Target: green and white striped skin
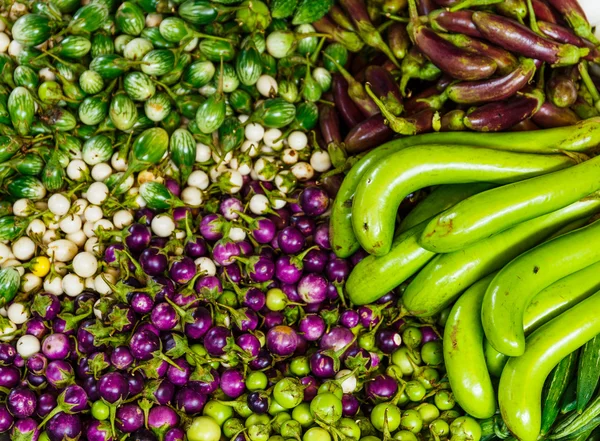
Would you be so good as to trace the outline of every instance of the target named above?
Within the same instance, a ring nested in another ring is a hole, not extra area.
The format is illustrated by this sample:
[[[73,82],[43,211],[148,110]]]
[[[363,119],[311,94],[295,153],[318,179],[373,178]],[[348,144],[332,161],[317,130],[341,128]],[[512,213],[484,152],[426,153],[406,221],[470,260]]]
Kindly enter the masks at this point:
[[[135,101],[146,101],[156,93],[156,87],[148,75],[142,72],[131,72],[125,76],[124,83],[124,90],[131,99]]]
[[[179,128],[170,135],[169,148],[171,159],[179,169],[180,173],[180,182],[185,183],[192,171],[195,163],[196,153],[196,142],[192,134],[187,130],[183,128]]]
[[[84,144],[82,150],[82,158],[87,164],[92,166],[102,162],[107,162],[111,157],[113,153],[113,141],[107,136],[100,134],[88,139]]]
[[[145,74],[153,76],[160,76],[168,73],[175,67],[175,55],[171,50],[165,49],[157,49],[149,52],[142,59],[141,69]]]
[[[36,46],[42,44],[52,36],[53,26],[51,19],[46,16],[38,14],[27,14],[18,18],[11,29],[12,33],[13,39],[25,46]]]
[[[118,27],[123,33],[133,36],[139,36],[145,27],[145,17],[143,12],[134,2],[124,1],[119,7],[115,15],[115,20]]]
[[[40,180],[32,176],[18,176],[17,178],[11,179],[6,188],[9,195],[15,198],[25,198],[33,200],[39,200],[44,198],[46,194],[46,189]]]
[[[32,95],[29,90],[23,87],[17,87],[10,93],[7,104],[8,110],[12,124],[18,134],[24,136],[29,134],[33,123],[35,112],[35,103]]]
[[[119,92],[113,96],[110,104],[109,113],[110,119],[117,129],[124,131],[130,130],[134,125],[138,117],[138,111],[134,101],[130,97],[127,93]]]
[[[162,210],[185,205],[185,204],[170,192],[165,185],[157,182],[145,182],[140,187],[140,194],[147,203],[147,206],[152,209],[158,209]]]
[[[0,269],[0,303],[5,304],[13,300],[19,290],[21,278],[19,272],[14,267],[10,267]],[[2,236],[2,232],[0,230],[0,237]]]
[[[108,115],[108,104],[104,97],[98,95],[94,96],[88,97],[83,100],[78,109],[78,116],[82,123],[91,126],[97,125],[105,119]]]
[[[75,12],[71,21],[68,26],[68,33],[75,35],[85,35],[96,31],[102,27],[107,21],[109,14],[108,8],[100,3],[91,3],[81,7]]]
[[[171,101],[169,97],[166,93],[159,92],[147,100],[144,105],[144,110],[147,117],[151,120],[155,122],[159,122],[163,120],[168,116],[171,111],[172,106]]]

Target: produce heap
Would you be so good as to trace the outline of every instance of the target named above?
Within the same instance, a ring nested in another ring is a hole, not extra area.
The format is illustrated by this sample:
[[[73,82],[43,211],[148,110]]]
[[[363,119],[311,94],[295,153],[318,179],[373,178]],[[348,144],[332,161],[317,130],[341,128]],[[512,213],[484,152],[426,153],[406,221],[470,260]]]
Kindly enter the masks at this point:
[[[4,3],[0,8],[0,433],[19,441],[221,441],[370,441],[591,440],[600,439],[600,319],[600,195],[600,158],[593,155],[600,142],[600,45],[577,0],[212,0],[90,0],[41,0]]]

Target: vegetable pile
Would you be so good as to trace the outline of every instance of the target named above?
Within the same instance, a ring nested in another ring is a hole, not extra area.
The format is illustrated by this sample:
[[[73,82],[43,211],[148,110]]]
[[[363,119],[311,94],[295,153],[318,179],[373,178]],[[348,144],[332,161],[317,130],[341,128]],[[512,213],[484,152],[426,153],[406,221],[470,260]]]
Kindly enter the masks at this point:
[[[600,438],[599,348],[600,270],[600,159],[593,154],[600,143],[599,42],[576,0],[269,0],[130,0],[37,0],[0,6],[0,432],[18,441],[221,441],[490,441],[496,438],[588,440]]]

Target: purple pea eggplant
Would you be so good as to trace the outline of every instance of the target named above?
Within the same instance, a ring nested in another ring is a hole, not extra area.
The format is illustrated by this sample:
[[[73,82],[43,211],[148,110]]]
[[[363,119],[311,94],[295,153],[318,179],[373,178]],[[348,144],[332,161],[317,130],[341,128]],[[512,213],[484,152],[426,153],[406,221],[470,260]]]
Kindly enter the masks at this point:
[[[518,60],[514,55],[507,51],[496,46],[487,43],[479,39],[459,34],[440,34],[441,37],[449,41],[454,45],[470,52],[488,57],[492,59],[496,63],[497,67],[495,74],[502,75],[506,75],[512,72],[518,65]]]
[[[465,118],[465,124],[469,129],[481,132],[495,132],[509,129],[520,122],[529,118],[535,114],[544,102],[544,98],[542,93],[538,91],[533,91],[532,93],[516,96],[506,101],[496,102],[484,105],[469,112]]]
[[[481,11],[473,13],[473,20],[478,29],[487,40],[509,51],[517,53],[526,57],[540,60],[548,63],[555,67],[575,64],[589,53],[589,49],[579,48],[572,45],[558,43],[537,35],[534,31],[514,20],[502,16]]]
[[[369,84],[372,90],[390,112],[397,116],[401,114],[403,110],[402,100],[403,100],[400,90],[391,73],[382,67],[376,66],[371,66],[366,69],[365,75],[365,79]]]
[[[600,41],[595,36],[583,10],[577,0],[548,0],[548,3],[560,13],[573,29],[578,36],[589,40],[596,45],[600,45]]]
[[[298,345],[298,337],[295,331],[291,327],[283,325],[273,326],[267,333],[266,338],[266,348],[273,354],[279,356],[288,356],[294,353]]]
[[[147,424],[150,430],[156,434],[161,439],[163,438],[165,433],[173,427],[177,426],[179,422],[179,418],[176,412],[168,406],[156,406],[151,408],[148,414]]]
[[[368,150],[386,142],[392,139],[394,132],[385,122],[386,121],[383,115],[377,114],[354,126],[345,138],[344,143],[348,152],[352,154],[356,154]]]
[[[66,439],[79,439],[82,432],[83,426],[79,415],[60,412],[49,420],[46,426],[46,432],[51,441],[62,441]]]
[[[546,91],[547,99],[555,106],[562,108],[567,108],[575,104],[578,96],[578,88],[577,86],[579,74],[577,69],[573,67],[569,67],[567,68],[563,68],[553,69],[550,77],[546,84]]]
[[[129,393],[129,386],[125,377],[120,372],[112,372],[105,374],[99,379],[98,384],[99,393],[103,399],[110,403],[115,403],[127,397]]]
[[[525,58],[521,60],[517,69],[505,76],[485,80],[470,82],[460,82],[449,86],[446,90],[447,95],[452,101],[462,104],[472,104],[499,101],[507,99],[514,95],[531,81],[536,71],[536,66],[533,60]]]
[[[314,27],[318,32],[327,34],[335,41],[345,46],[350,52],[359,52],[364,47],[364,43],[360,37],[353,31],[344,29],[332,21],[328,16],[325,16],[312,23]]]
[[[378,50],[383,53],[399,68],[399,64],[386,42],[382,38],[380,33],[371,21],[366,4],[361,0],[340,0],[340,4],[354,23],[358,34],[366,44]]]
[[[37,405],[37,399],[36,395],[32,390],[23,388],[17,388],[10,391],[6,399],[6,404],[8,409],[13,416],[17,418],[26,418],[31,416],[35,413]]]
[[[575,112],[568,108],[563,108],[555,106],[552,102],[546,101],[532,117],[533,122],[541,128],[551,128],[569,126],[573,125],[580,121],[580,119]]]
[[[472,19],[473,13],[475,11],[464,10],[453,12],[441,9],[432,12],[429,16],[429,21],[432,27],[432,29],[438,32],[448,32],[466,35],[477,38],[482,38],[482,35],[475,25]]]

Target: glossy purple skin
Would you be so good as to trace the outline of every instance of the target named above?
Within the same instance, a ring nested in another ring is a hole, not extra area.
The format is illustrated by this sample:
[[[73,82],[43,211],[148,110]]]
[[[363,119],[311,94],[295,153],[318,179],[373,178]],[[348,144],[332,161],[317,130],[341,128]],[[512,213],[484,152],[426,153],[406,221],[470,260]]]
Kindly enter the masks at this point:
[[[388,328],[379,328],[375,335],[375,339],[377,347],[385,354],[390,354],[400,347],[402,340],[400,334],[395,330]]]
[[[330,357],[321,352],[315,352],[309,359],[310,368],[313,375],[319,378],[329,378],[333,377],[336,373],[335,369],[334,360]]]
[[[187,337],[194,340],[198,340],[202,338],[208,331],[212,326],[213,323],[211,314],[209,310],[202,306],[198,306],[192,313],[192,318],[195,320],[191,323],[186,323],[184,330]]]
[[[129,386],[127,380],[121,373],[115,372],[111,372],[103,375],[98,381],[98,389],[101,397],[110,403],[114,403],[122,399],[125,399],[129,393]]]
[[[275,265],[272,260],[260,257],[256,263],[252,267],[248,272],[248,275],[253,282],[260,283],[266,282],[273,279],[275,272]]]
[[[297,286],[294,284],[288,284],[282,283],[280,287],[281,290],[285,293],[288,298],[289,301],[298,303],[302,301],[299,295],[297,290]]]
[[[397,297],[393,291],[391,291],[385,294],[374,303],[379,304],[386,304],[384,303],[394,302],[397,298]]]
[[[314,377],[310,376],[305,376],[300,379],[300,383],[305,387],[304,392],[304,401],[309,402],[317,395],[318,391],[319,383]]]
[[[219,215],[215,214],[208,214],[202,218],[199,227],[199,232],[206,240],[211,241],[215,241],[219,240],[223,237],[222,230],[223,221]]]
[[[47,386],[47,382],[45,376],[41,375],[37,375],[30,372],[27,375],[26,382],[27,386],[31,388],[40,388],[43,386]]]
[[[166,406],[155,406],[149,411],[148,418],[148,426],[151,430],[154,429],[167,429],[175,426],[179,423],[179,418],[174,410]]]
[[[176,368],[174,365],[169,365],[167,372],[167,377],[170,382],[176,386],[183,386],[187,383],[192,372],[192,368],[188,362],[183,358],[180,358],[173,361],[180,368]]]
[[[325,278],[318,274],[310,273],[301,278],[297,285],[298,293],[303,302],[310,304],[315,304],[323,302],[327,297],[327,292],[328,284]]]
[[[354,334],[348,329],[340,326],[336,326],[329,331],[321,338],[320,345],[321,349],[332,349],[338,351],[350,345],[354,338]]]
[[[222,326],[215,326],[208,331],[204,338],[204,344],[205,348],[210,355],[215,356],[219,356],[225,354],[225,347],[227,344],[227,339],[231,336],[231,332],[226,328]]]
[[[118,244],[112,244],[107,246],[104,252],[104,260],[108,263],[113,263],[117,261],[117,255],[116,251],[121,251],[125,249],[124,245],[120,243],[116,243]]]
[[[259,353],[261,346],[259,339],[251,333],[246,333],[241,335],[236,338],[236,344],[242,349],[246,352],[252,357],[256,357]]]
[[[208,255],[208,250],[205,240],[199,237],[196,237],[186,242],[184,249],[185,254],[190,257],[194,259]]]
[[[11,345],[7,343],[0,343],[0,362],[2,362],[6,364],[10,364],[14,361],[17,354],[17,352],[15,348]]]
[[[94,338],[92,334],[86,330],[87,328],[95,324],[95,320],[91,319],[92,320],[87,320],[80,324],[79,328],[77,330],[77,336],[78,348],[80,352],[87,353],[91,353],[97,350],[94,343]]]
[[[360,408],[360,403],[356,397],[352,394],[344,394],[342,397],[342,413],[344,417],[351,417],[355,416],[358,412]]]
[[[156,294],[155,299],[156,302],[163,301],[166,296],[172,296],[175,291],[175,285],[173,281],[168,278],[161,276],[153,277],[154,282],[158,283],[158,284],[162,285],[162,289]]]
[[[63,393],[64,402],[69,405],[73,406],[71,410],[74,412],[82,412],[88,408],[88,397],[86,391],[79,385],[74,384],[66,387]]]
[[[323,272],[328,261],[328,255],[325,251],[318,249],[311,249],[305,256],[303,260],[303,267],[304,271],[314,273],[319,273]]]
[[[243,314],[244,318],[241,319],[239,325],[237,322],[235,325],[236,329],[242,332],[253,331],[258,327],[259,322],[259,318],[256,312],[251,309],[247,308],[243,308],[239,310],[240,314]]]
[[[290,221],[291,215],[290,211],[286,208],[274,210],[276,214],[270,214],[268,217],[274,224],[277,230],[281,230],[289,225]]]
[[[150,247],[143,250],[140,255],[139,260],[140,265],[145,273],[151,276],[155,276],[163,274],[166,270],[168,265],[168,261],[167,256],[161,253],[159,249],[154,247]]]
[[[148,430],[149,429],[142,428],[135,432],[134,433],[130,439],[133,441],[158,441],[158,439],[155,434]]]
[[[156,305],[153,309],[150,316],[151,321],[154,326],[161,331],[165,331],[173,329],[177,325],[179,318],[177,313],[173,306],[168,303],[164,302]]]
[[[221,388],[224,394],[231,398],[237,398],[243,394],[246,388],[244,380],[244,375],[239,370],[233,369],[226,369],[221,375]]]
[[[264,327],[269,329],[283,324],[285,320],[283,313],[279,311],[268,311],[263,314],[263,323]]]
[[[175,396],[174,404],[176,408],[183,410],[186,414],[191,415],[197,414],[201,412],[205,405],[207,401],[207,396],[198,392],[194,390],[190,387],[184,387],[180,388]]]
[[[37,406],[37,398],[35,393],[31,390],[23,388],[17,388],[11,390],[7,397],[6,404],[8,409],[13,416],[17,418],[26,418],[34,414]]]
[[[213,292],[222,293],[223,290],[221,282],[216,276],[205,276],[197,279],[194,285],[194,289],[196,293],[201,294],[204,290],[208,290],[210,292],[215,291]]]
[[[135,292],[132,296],[130,300],[130,305],[133,311],[141,315],[145,315],[151,311],[154,305],[154,301],[150,295],[142,292]]]
[[[42,340],[41,349],[43,354],[50,360],[54,360],[65,359],[69,356],[70,352],[70,345],[68,336],[62,333],[54,333],[47,336]]]
[[[375,315],[372,309],[367,306],[360,306],[357,311],[360,317],[360,324],[366,328],[370,328],[376,325],[381,319]]]
[[[167,380],[165,379],[160,382],[160,383],[156,389],[152,394],[156,400],[159,405],[164,405],[168,404],[172,400],[175,393],[175,386]]]
[[[288,356],[294,353],[298,344],[296,332],[291,327],[283,325],[279,325],[268,330],[266,337],[266,344],[267,348],[272,354],[280,356]]]
[[[330,201],[328,194],[324,189],[318,187],[313,186],[309,187],[306,187],[299,196],[299,202],[304,213],[313,217],[321,215],[327,211]]]
[[[287,254],[294,254],[300,252],[304,248],[305,242],[305,238],[299,230],[295,227],[289,226],[280,231],[277,237],[279,246],[282,251]]]
[[[327,279],[332,282],[336,282],[340,283],[346,280],[350,273],[351,269],[349,264],[347,260],[338,258],[334,258],[336,259],[329,260],[326,265],[325,272]]]
[[[307,216],[292,216],[292,222],[293,226],[299,230],[303,236],[308,237],[313,235],[316,228],[316,222],[311,218]]]
[[[65,439],[74,439],[78,438],[82,431],[82,425],[80,417],[75,414],[67,414],[61,411],[49,420],[46,426],[46,431],[51,441],[62,441]]]
[[[216,263],[221,266],[225,266],[232,265],[235,261],[235,257],[242,255],[240,248],[238,244],[230,241],[219,241],[213,248],[213,258]]]
[[[331,249],[329,238],[329,223],[323,223],[318,225],[315,232],[313,240],[316,245],[323,249],[327,250]]]
[[[111,432],[110,423],[103,421],[93,420],[87,427],[85,436],[86,434],[87,441],[112,441],[113,439]]]
[[[423,344],[428,342],[433,341],[439,340],[439,336],[434,330],[434,329],[428,326],[426,326],[420,328],[422,335],[422,342]]]
[[[276,260],[275,267],[275,275],[277,279],[284,283],[289,284],[294,284],[299,281],[302,276],[303,271],[301,267],[297,267],[292,261],[292,256],[285,255]]]
[[[164,437],[164,441],[184,441],[185,436],[185,432],[181,428],[175,427],[170,429],[166,432]]]
[[[126,433],[132,433],[144,426],[144,415],[142,409],[136,404],[128,403],[118,407],[117,412],[116,411],[117,427],[118,429]]]
[[[307,314],[302,318],[298,324],[298,330],[304,338],[308,341],[317,341],[324,333],[326,329],[326,324],[322,317],[314,314]]]
[[[184,284],[190,281],[196,274],[196,266],[193,260],[189,257],[185,256],[181,256],[174,261],[172,263],[169,270],[169,275],[171,279],[180,284]]]
[[[266,297],[265,293],[260,290],[256,288],[249,288],[246,293],[242,302],[242,305],[248,307],[257,312],[261,310],[265,305],[266,301]]]
[[[222,280],[228,280],[232,283],[240,284],[243,279],[242,273],[239,265],[228,265],[230,266],[220,267],[219,269],[219,273]]]
[[[14,418],[4,404],[0,404],[0,433],[4,433],[7,432],[12,425],[14,420]]]
[[[27,418],[23,419],[15,420],[11,433],[11,439],[20,439],[17,437],[23,437],[27,436],[27,441],[37,441],[39,437],[40,432],[37,426],[37,422],[32,418]]]
[[[268,396],[263,391],[263,393],[256,391],[248,394],[247,399],[247,403],[250,410],[254,413],[259,414],[263,414],[267,412],[269,407],[269,400]]]
[[[72,365],[67,362],[63,360],[56,360],[49,362],[46,371],[46,377],[49,383],[54,386],[60,388],[71,382],[74,376],[74,371]]]
[[[261,350],[256,358],[250,361],[249,365],[252,370],[263,370],[271,366],[273,359],[272,355],[266,350]]]
[[[150,226],[151,222],[153,219],[155,215],[154,211],[152,209],[145,207],[143,207],[136,211],[134,215],[134,219],[138,222],[143,218],[144,218],[144,224],[148,226]]]
[[[134,396],[142,392],[146,380],[143,376],[140,371],[137,371],[132,374],[126,376],[129,388],[129,395]]]
[[[25,361],[18,353],[15,357],[14,361],[14,365],[19,368],[21,368],[25,366]]]
[[[25,324],[25,334],[32,335],[41,340],[48,332],[48,328],[46,328],[45,324],[42,318],[38,317],[33,317],[28,320]]]
[[[256,241],[261,244],[267,244],[271,242],[275,236],[277,231],[277,227],[275,223],[272,219],[266,218],[261,217],[256,219],[256,226],[252,229],[251,234]]]
[[[37,295],[44,298],[50,302],[44,311],[33,311],[34,315],[40,317],[44,320],[53,320],[57,316],[60,311],[60,302],[59,298],[55,295],[50,293],[41,293]]]
[[[219,208],[220,213],[222,214],[225,219],[229,220],[233,220],[239,218],[239,216],[236,212],[244,212],[244,207],[241,201],[234,197],[228,197],[221,202]]]
[[[42,393],[38,398],[37,415],[43,418],[47,415],[56,407],[57,403],[57,399],[55,395],[51,393]]]
[[[20,380],[20,370],[13,366],[4,366],[0,365],[0,387],[11,389],[15,387],[19,384]],[[43,367],[45,368],[45,363]]]
[[[355,327],[359,324],[360,320],[360,316],[356,311],[352,310],[344,310],[340,316],[339,323],[343,326],[351,329]]]
[[[214,393],[219,388],[220,384],[220,377],[219,373],[215,370],[211,368],[210,370],[213,380],[208,382],[198,381],[192,381],[188,384],[191,388],[200,393],[207,395]]]
[[[164,184],[171,193],[176,196],[179,197],[181,192],[181,189],[179,185],[175,180],[168,178],[164,180]],[[180,211],[184,211],[180,209],[185,207],[178,207],[175,209],[179,209]]]
[[[97,382],[93,376],[90,376],[85,379],[82,384],[91,401],[95,401],[99,399],[100,399],[100,395],[98,391],[98,386]]]
[[[365,390],[368,397],[374,400],[388,400],[396,394],[398,390],[398,384],[396,380],[388,375],[382,374],[383,375],[378,375],[369,381],[365,385]]]
[[[152,236],[151,232],[149,228],[139,223],[135,223],[128,227],[127,232],[128,233],[125,238],[125,243],[131,252],[138,254],[140,253],[149,246]]]

